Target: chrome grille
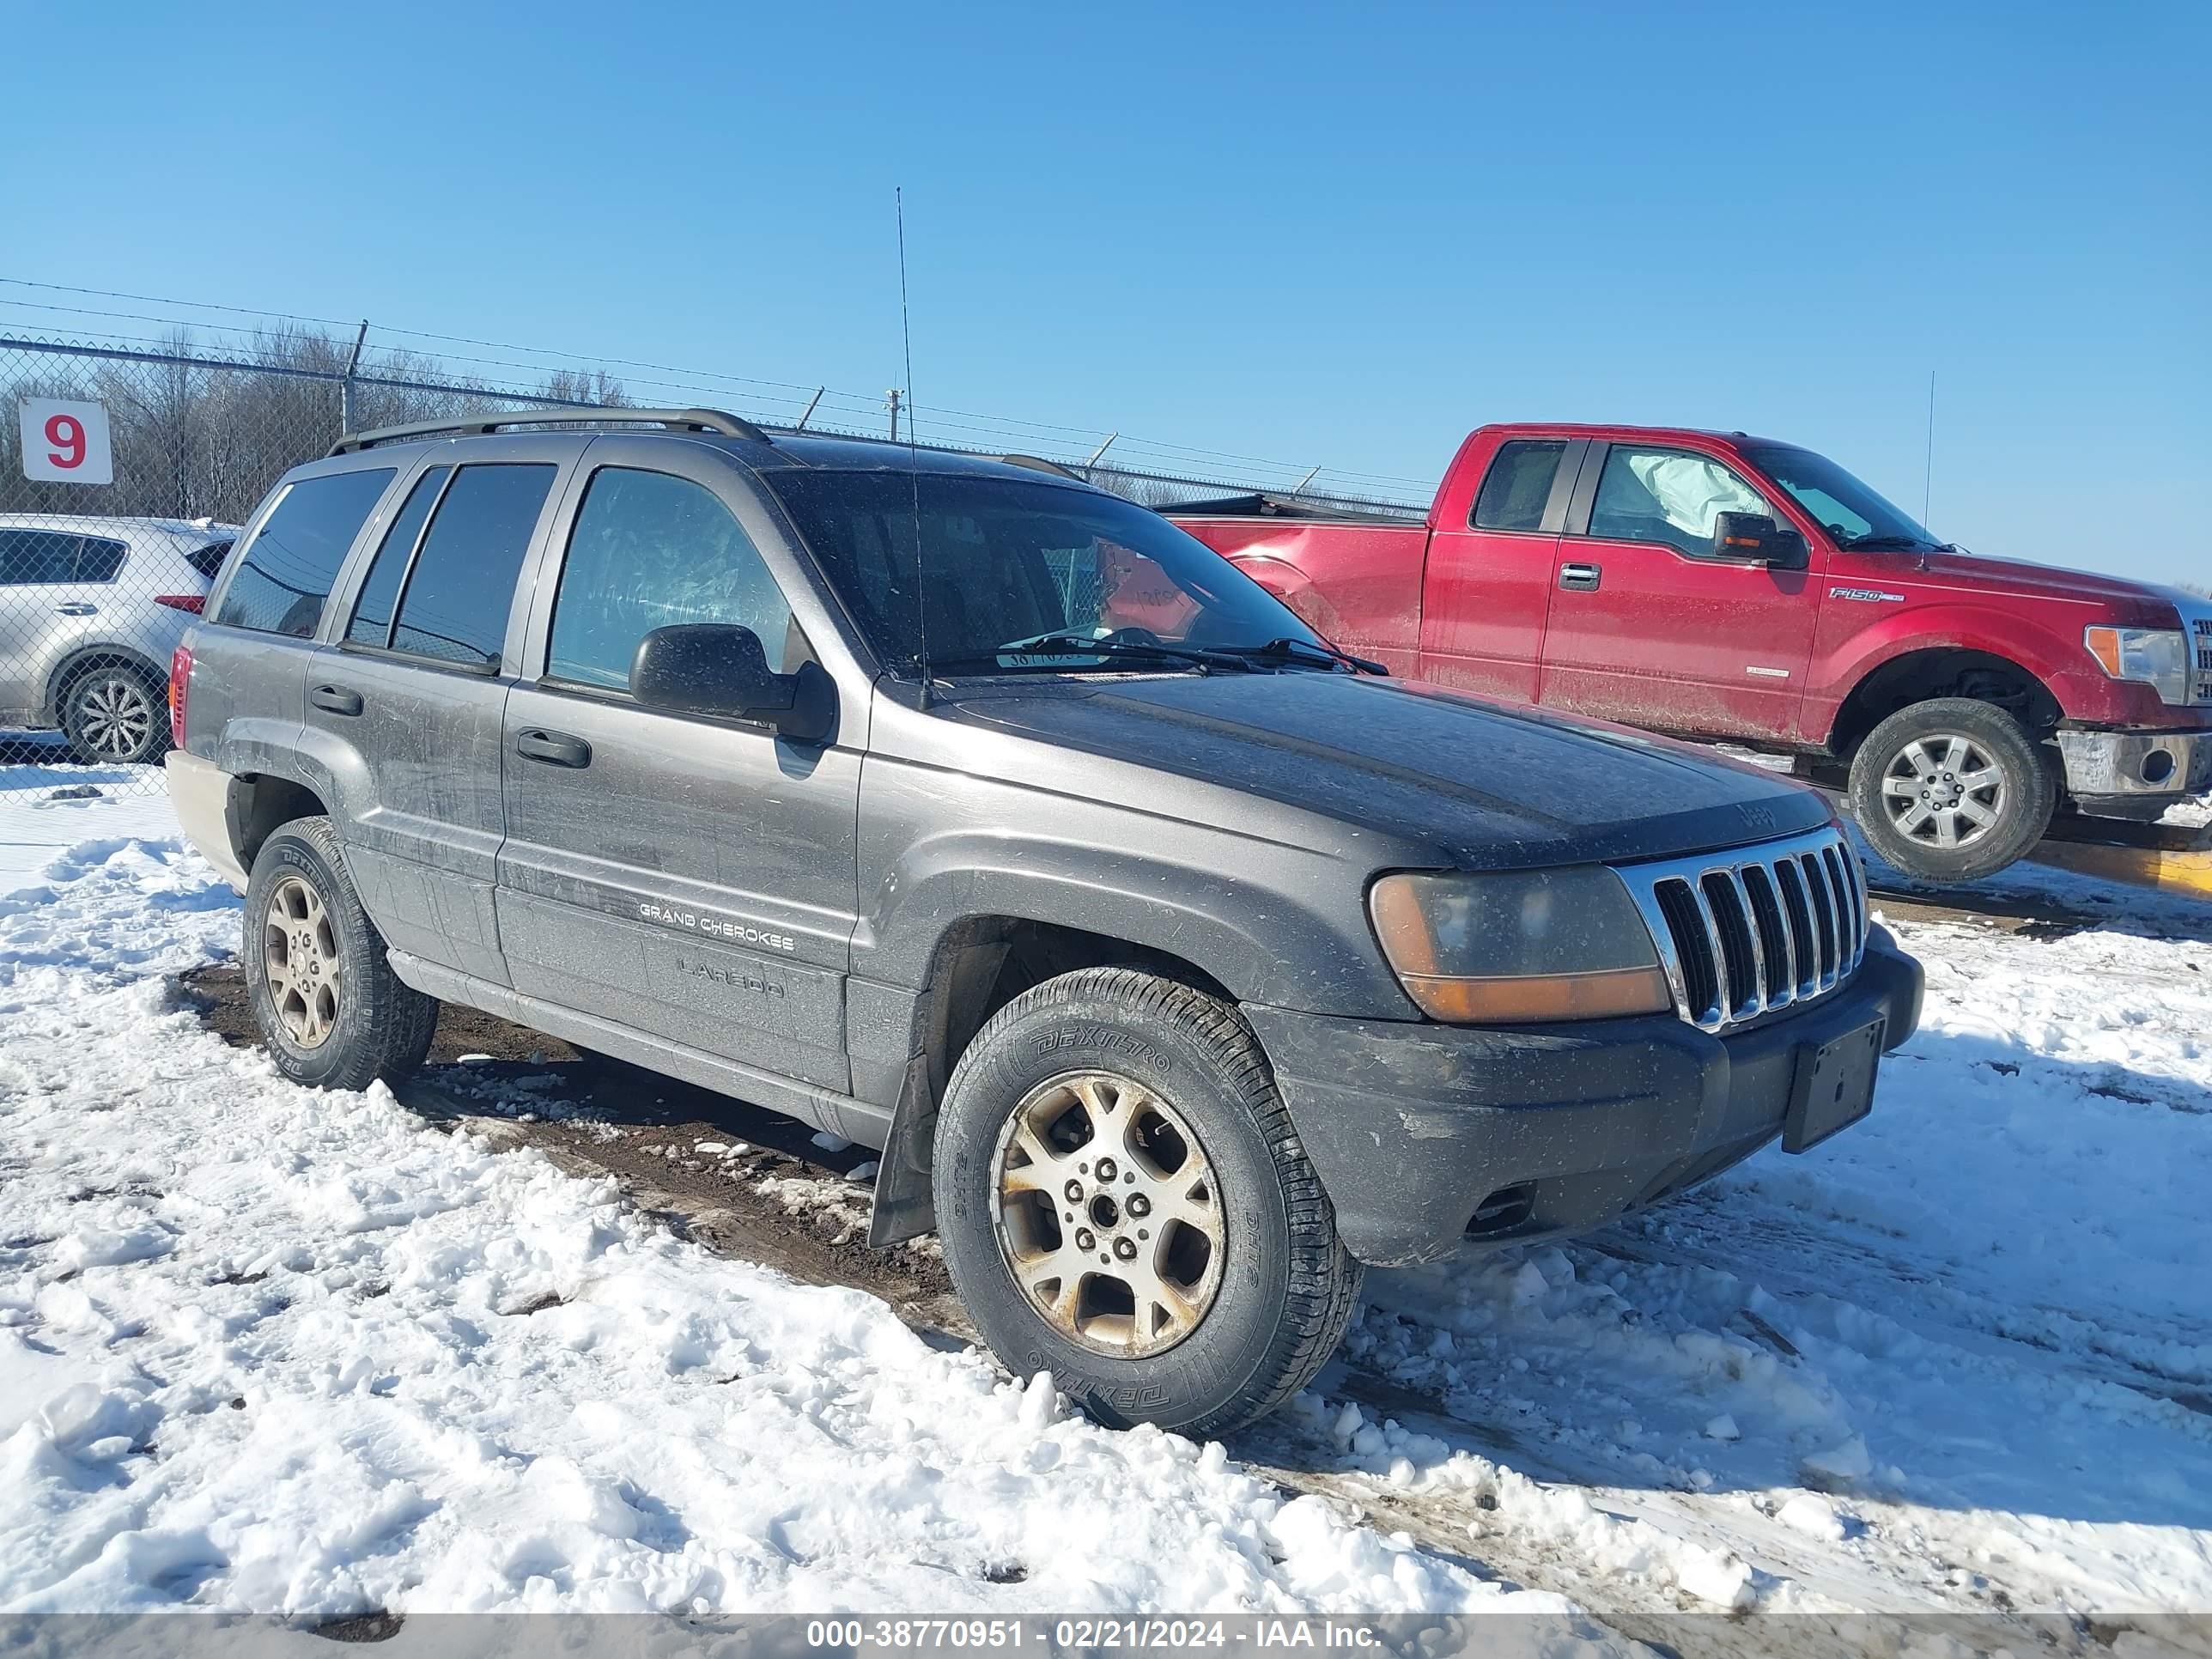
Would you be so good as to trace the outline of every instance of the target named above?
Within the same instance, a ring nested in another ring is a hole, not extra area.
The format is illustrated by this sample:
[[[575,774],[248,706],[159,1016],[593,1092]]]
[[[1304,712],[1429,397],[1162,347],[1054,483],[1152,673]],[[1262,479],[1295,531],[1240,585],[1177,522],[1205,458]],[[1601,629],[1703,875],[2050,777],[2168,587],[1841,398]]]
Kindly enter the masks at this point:
[[[2200,616],[2193,618],[2192,646],[2194,656],[2195,701],[2200,704],[2212,704],[2212,616]]]
[[[1858,860],[1838,830],[1831,826],[1811,835],[1685,860],[1618,866],[1656,943],[1680,1018],[1707,1031],[1720,1031],[1781,1008],[1822,996],[1850,977],[1863,955],[1870,921],[1864,878]]]

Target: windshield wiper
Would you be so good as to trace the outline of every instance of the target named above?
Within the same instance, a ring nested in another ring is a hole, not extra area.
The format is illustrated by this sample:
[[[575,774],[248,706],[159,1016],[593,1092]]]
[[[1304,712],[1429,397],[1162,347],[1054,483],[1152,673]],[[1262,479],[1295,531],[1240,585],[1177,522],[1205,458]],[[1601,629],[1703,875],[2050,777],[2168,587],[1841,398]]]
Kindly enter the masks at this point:
[[[1091,638],[1077,634],[1053,634],[1000,646],[990,658],[978,657],[963,659],[979,663],[1012,657],[1099,657],[1113,659],[1134,659],[1183,663],[1207,673],[1218,667],[1249,672],[1251,665],[1241,656],[1156,642]],[[1017,668],[1022,665],[1001,665]]]
[[[1388,666],[1379,662],[1352,654],[1321,641],[1291,636],[1275,638],[1258,646],[1237,646],[1218,647],[1242,657],[1291,662],[1304,661],[1316,666],[1342,665],[1358,673],[1388,677]],[[1314,654],[1302,657],[1301,652]]]
[[[1909,535],[1892,534],[1859,536],[1844,541],[1840,545],[1846,550],[1917,550],[1927,545],[1920,538]]]

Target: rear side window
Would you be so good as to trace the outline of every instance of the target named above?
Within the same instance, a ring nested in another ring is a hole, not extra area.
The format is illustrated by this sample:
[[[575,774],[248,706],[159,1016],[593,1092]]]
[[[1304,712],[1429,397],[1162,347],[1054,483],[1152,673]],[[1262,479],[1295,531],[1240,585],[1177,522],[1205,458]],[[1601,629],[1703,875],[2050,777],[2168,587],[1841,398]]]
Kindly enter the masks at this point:
[[[356,536],[395,475],[394,468],[381,468],[331,474],[295,482],[286,491],[244,550],[242,561],[230,578],[216,623],[304,639],[312,636],[337,571]]]
[[[188,564],[203,577],[212,582],[234,544],[227,541],[209,544],[188,551],[185,556]]]
[[[610,466],[594,473],[574,525],[557,592],[547,669],[549,678],[626,692],[636,647],[646,634],[661,626],[718,622],[749,628],[759,637],[769,664],[792,672],[805,653],[787,605],[750,540],[719,497],[696,483],[666,474]]]
[[[126,544],[89,537],[82,538],[77,563],[76,580],[87,582],[110,583],[116,580],[127,557],[128,549]]]
[[[1542,518],[1565,447],[1564,441],[1512,441],[1500,447],[1486,473],[1474,507],[1473,524],[1478,529],[1532,532],[1540,528]]]
[[[11,529],[0,531],[0,585],[17,586],[64,582],[73,579],[78,537],[37,530]]]
[[[519,569],[558,468],[550,464],[485,464],[459,467],[440,501],[404,585],[391,641],[392,649],[485,672],[497,672]]]
[[[452,469],[441,465],[428,469],[416,483],[391,526],[365,579],[344,637],[349,642],[388,647],[395,604],[424,525]]]

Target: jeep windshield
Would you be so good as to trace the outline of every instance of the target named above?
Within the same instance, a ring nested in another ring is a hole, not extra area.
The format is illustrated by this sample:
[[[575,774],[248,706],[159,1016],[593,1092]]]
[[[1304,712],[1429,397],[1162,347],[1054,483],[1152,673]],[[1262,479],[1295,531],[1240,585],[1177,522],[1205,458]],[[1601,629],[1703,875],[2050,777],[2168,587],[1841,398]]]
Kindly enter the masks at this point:
[[[1841,548],[1872,550],[1931,549],[1938,545],[1924,528],[1860,480],[1823,455],[1792,446],[1756,445],[1745,448],[1747,457],[1802,507],[1821,523]]]
[[[1233,647],[1288,638],[1328,651],[1286,607],[1219,556],[1148,509],[1085,489],[981,473],[790,470],[765,477],[879,659],[902,676],[916,675],[925,641],[933,673],[1192,672],[1234,665]]]

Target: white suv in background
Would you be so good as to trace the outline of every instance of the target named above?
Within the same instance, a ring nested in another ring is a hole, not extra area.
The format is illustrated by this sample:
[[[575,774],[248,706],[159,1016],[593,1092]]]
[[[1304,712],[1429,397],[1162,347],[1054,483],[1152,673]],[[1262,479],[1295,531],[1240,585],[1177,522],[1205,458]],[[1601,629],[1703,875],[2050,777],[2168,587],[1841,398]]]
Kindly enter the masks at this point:
[[[158,519],[0,514],[0,728],[61,727],[77,757],[94,763],[156,761],[169,747],[167,682],[171,655],[204,599],[236,532],[236,526]]]

